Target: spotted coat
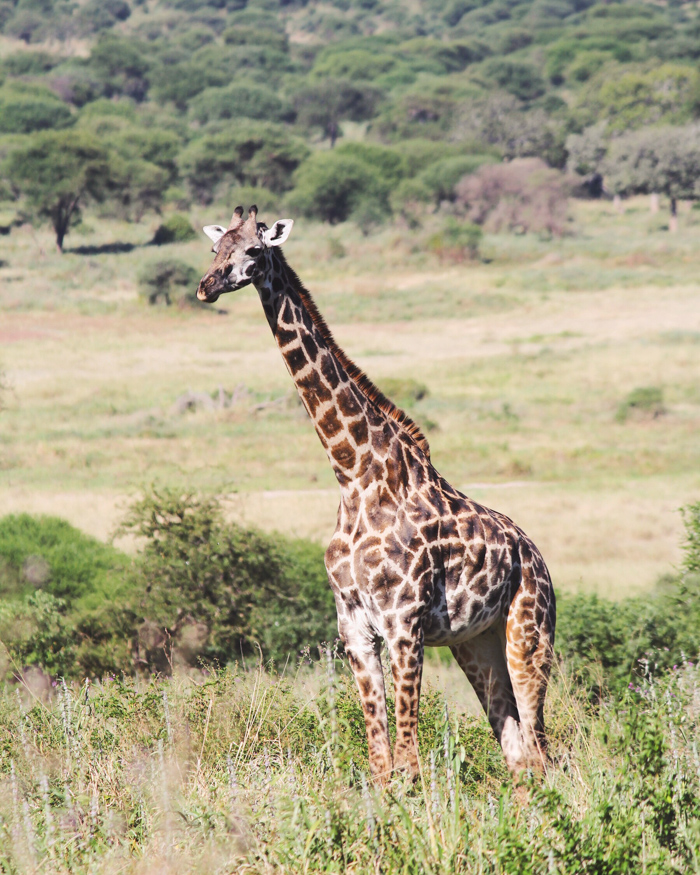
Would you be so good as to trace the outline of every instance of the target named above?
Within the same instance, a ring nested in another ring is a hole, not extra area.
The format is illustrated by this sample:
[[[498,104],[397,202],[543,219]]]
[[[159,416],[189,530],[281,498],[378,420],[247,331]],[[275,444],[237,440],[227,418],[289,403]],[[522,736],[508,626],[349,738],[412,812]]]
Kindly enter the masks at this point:
[[[217,254],[198,291],[199,299],[213,301],[221,294],[253,281],[286,365],[327,454],[341,490],[336,530],[324,557],[337,608],[339,632],[356,680],[366,722],[371,770],[378,783],[385,783],[393,768],[418,773],[416,736],[424,646],[449,646],[480,699],[512,772],[544,767],[546,755],[543,709],[551,663],[555,621],[555,599],[548,570],[536,546],[509,518],[466,497],[449,484],[431,464],[428,445],[417,425],[393,405],[341,351],[309,295],[276,246],[290,232],[279,221],[270,229],[258,223],[253,207],[246,222],[238,208],[228,229],[211,234]],[[380,651],[381,641],[387,646],[395,690],[397,734],[392,759]]]

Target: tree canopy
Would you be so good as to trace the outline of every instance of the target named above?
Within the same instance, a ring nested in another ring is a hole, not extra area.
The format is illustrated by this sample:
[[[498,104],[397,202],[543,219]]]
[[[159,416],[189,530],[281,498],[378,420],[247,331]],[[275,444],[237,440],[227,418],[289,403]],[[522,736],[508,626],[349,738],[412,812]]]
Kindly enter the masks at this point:
[[[681,131],[700,118],[700,25],[691,7],[624,0],[453,0],[449,2],[349,0],[291,2],[240,0],[87,0],[77,8],[58,0],[0,1],[0,29],[8,47],[0,65],[0,155],[32,151],[39,133],[78,130],[105,152],[110,184],[81,194],[78,205],[88,198],[109,198],[107,208],[135,222],[171,197],[179,205],[223,199],[233,187],[253,187],[267,203],[285,199],[312,217],[384,216],[416,200],[437,205],[455,201],[459,174],[469,175],[486,161],[538,158],[584,176],[606,172],[619,192],[641,190],[640,185],[620,181],[637,159],[621,157],[631,131],[654,128]],[[26,181],[12,180],[5,162],[2,191],[14,191],[18,211],[39,213]],[[691,191],[657,170],[657,191]],[[323,158],[328,145],[336,149],[345,139],[368,148]],[[71,220],[55,207],[56,225],[64,235]],[[387,161],[398,168],[386,193]]]
[[[49,219],[55,231],[57,247],[62,250],[65,237],[72,222],[77,219],[81,206],[91,199],[97,201],[103,200],[112,185],[111,168],[107,151],[96,139],[81,131],[70,130],[61,132],[51,131],[35,135],[24,147],[13,152],[8,159],[8,173],[13,184],[26,198],[27,204],[40,219]]]

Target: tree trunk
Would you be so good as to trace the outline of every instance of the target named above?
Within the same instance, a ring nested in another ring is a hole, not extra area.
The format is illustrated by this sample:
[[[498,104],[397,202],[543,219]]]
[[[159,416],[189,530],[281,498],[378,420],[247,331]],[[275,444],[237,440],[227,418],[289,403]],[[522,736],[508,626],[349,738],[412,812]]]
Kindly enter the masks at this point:
[[[624,207],[621,198],[619,194],[615,194],[613,199],[613,203],[616,210],[619,214],[624,214]]]
[[[63,252],[63,244],[65,236],[67,229],[67,225],[61,221],[54,224],[54,228],[56,235],[56,246],[59,253],[62,254]]]
[[[671,197],[671,201],[670,206],[671,213],[669,223],[669,230],[674,233],[678,230],[677,204],[677,200],[675,197]]]
[[[56,244],[59,253],[63,254],[63,242],[69,228],[71,219],[78,205],[79,199],[79,195],[67,203],[64,201],[57,206],[53,214],[53,225],[56,235]]]
[[[658,214],[659,208],[659,194],[655,192],[650,195],[650,211],[652,215]]]
[[[338,123],[334,121],[330,123],[328,130],[330,141],[330,145],[332,149],[335,145],[338,137],[339,129]]]

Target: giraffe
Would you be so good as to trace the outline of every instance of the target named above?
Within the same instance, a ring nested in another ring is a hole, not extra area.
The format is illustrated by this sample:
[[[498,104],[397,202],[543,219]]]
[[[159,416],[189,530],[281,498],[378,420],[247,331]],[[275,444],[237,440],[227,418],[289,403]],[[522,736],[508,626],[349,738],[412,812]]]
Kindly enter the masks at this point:
[[[452,487],[432,465],[428,443],[418,426],[386,397],[339,347],[310,295],[279,249],[291,232],[293,220],[277,220],[270,228],[257,221],[257,207],[251,206],[246,220],[238,206],[228,227],[209,225],[203,229],[213,243],[214,261],[197,288],[198,300],[213,303],[220,295],[253,283],[287,368],[324,447],[341,490],[336,530],[324,556],[337,608],[339,633],[355,678],[365,718],[371,775],[377,784],[385,785],[394,769],[416,777],[419,768],[416,738],[424,646],[448,646],[479,697],[513,777],[529,769],[543,772],[547,763],[543,708],[552,659],[555,621],[555,599],[549,572],[535,544],[507,516],[476,503]],[[386,643],[395,690],[396,738],[392,757],[380,643]]]

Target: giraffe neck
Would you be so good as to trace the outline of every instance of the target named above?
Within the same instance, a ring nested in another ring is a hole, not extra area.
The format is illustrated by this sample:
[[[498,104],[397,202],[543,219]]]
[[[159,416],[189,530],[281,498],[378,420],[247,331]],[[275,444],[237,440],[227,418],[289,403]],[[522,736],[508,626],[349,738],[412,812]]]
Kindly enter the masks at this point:
[[[428,457],[429,451],[427,442],[416,425],[383,395],[337,345],[308,292],[288,264],[279,249],[272,249],[265,252],[266,266],[261,277],[255,283],[269,324],[303,404],[313,422],[341,487],[363,480],[370,475],[374,458],[386,456],[396,434],[403,431]]]

